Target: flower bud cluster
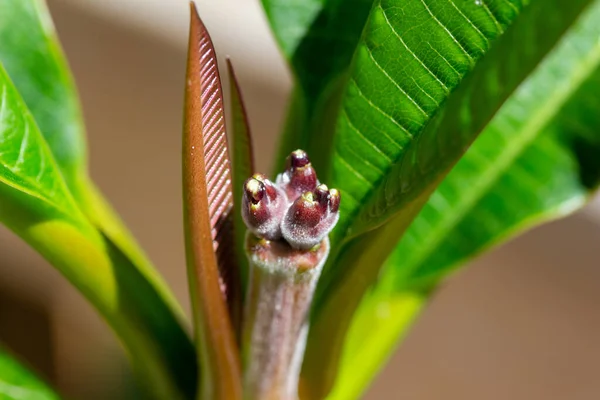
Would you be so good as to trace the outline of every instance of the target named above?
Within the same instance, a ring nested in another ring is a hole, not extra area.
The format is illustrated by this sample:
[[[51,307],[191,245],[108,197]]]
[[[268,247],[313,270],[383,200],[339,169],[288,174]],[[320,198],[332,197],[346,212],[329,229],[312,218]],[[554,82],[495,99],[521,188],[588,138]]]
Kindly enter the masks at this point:
[[[285,171],[277,176],[275,184],[261,174],[256,174],[247,180],[244,185],[244,194],[242,208],[242,216],[249,230],[257,236],[270,240],[285,239],[293,248],[302,249],[309,249],[320,243],[334,227],[338,220],[339,216],[340,192],[335,189],[330,189],[325,185],[319,183],[316,173],[306,153],[301,150],[296,150],[288,157]]]

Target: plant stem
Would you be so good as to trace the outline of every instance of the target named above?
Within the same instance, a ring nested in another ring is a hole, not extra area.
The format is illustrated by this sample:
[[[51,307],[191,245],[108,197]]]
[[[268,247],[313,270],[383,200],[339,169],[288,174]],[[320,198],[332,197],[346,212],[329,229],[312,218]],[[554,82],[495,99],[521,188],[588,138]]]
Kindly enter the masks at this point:
[[[308,329],[308,317],[315,287],[329,251],[329,242],[327,238],[310,250],[302,250],[294,249],[284,242],[260,239],[249,233],[246,237],[246,249],[250,266],[249,285],[246,300],[243,343],[244,367],[244,398],[250,400],[297,400],[297,390],[300,369],[303,357]]]

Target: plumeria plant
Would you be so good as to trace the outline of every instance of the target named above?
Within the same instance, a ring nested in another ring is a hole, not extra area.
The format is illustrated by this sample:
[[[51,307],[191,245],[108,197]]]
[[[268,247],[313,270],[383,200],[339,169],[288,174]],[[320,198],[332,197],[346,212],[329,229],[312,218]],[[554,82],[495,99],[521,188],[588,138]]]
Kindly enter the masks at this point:
[[[250,128],[231,61],[227,62],[231,91],[223,93],[215,49],[193,3],[191,11],[182,148],[185,238],[192,313],[192,331],[174,295],[91,180],[87,170],[85,131],[75,87],[43,0],[0,0],[0,221],[42,255],[71,282],[105,319],[127,352],[141,388],[149,399],[343,400],[360,397],[440,283],[473,256],[539,223],[565,216],[586,203],[600,179],[600,0],[261,0],[271,28],[294,77],[287,121],[281,135],[276,174],[254,170]],[[58,395],[26,371],[6,350],[0,353],[0,397],[8,399],[59,399]],[[223,97],[228,97],[232,106],[225,110]]]

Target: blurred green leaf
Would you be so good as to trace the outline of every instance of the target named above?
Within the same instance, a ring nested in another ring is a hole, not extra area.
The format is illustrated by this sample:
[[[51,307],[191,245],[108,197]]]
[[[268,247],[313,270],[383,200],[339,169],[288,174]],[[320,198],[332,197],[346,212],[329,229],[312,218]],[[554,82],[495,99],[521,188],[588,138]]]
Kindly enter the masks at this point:
[[[94,305],[120,337],[131,356],[134,366],[146,383],[159,398],[192,398],[195,392],[195,363],[193,346],[171,309],[162,299],[160,293],[120,250],[98,232],[80,210],[68,190],[48,146],[41,135],[31,113],[17,92],[0,63],[0,220],[48,260]]]
[[[192,344],[178,321],[184,319],[183,313],[173,294],[90,179],[87,172],[84,127],[75,86],[55,33],[51,18],[44,2],[39,0],[0,0],[0,59],[25,101],[16,112],[26,116],[28,130],[35,124],[25,108],[29,108],[44,137],[33,135],[22,143],[34,142],[30,147],[27,161],[29,166],[36,167],[36,160],[30,156],[39,153],[39,164],[48,170],[47,175],[36,175],[31,181],[38,185],[36,196],[52,197],[58,203],[64,203],[60,216],[47,205],[34,202],[20,190],[4,191],[4,202],[12,202],[12,214],[4,213],[4,222],[47,258],[88,297],[123,339],[138,369],[158,374],[147,380],[150,386],[174,385],[163,380],[175,379],[180,388],[174,390],[191,393],[195,391],[195,363]],[[75,258],[66,250],[77,243],[67,243],[64,237],[31,235],[32,225],[48,226],[49,231],[54,232],[52,227],[55,223],[68,230],[75,229],[93,244],[86,243],[102,253],[92,262],[86,261],[86,265],[75,265]],[[139,310],[123,310],[106,306],[106,302],[116,294],[115,290],[134,291],[123,298],[135,303],[139,302]],[[155,334],[178,339],[164,343],[164,349],[157,348]],[[125,333],[130,329],[148,329],[148,332]],[[15,151],[10,143],[2,143],[10,148],[9,155]],[[16,137],[18,129],[6,134]],[[136,297],[146,292],[148,299]],[[158,363],[153,357],[165,357]],[[64,251],[63,260],[56,255]],[[100,235],[94,226],[102,230]],[[114,254],[120,254],[117,261]]]
[[[84,124],[74,82],[63,54],[49,13],[43,0],[0,0],[0,59],[34,117],[39,128],[50,148],[67,186],[79,207],[95,225],[126,253],[144,274],[158,289],[180,319],[184,319],[180,306],[167,286],[123,224],[88,176]]]
[[[57,395],[28,370],[9,355],[4,350],[0,349],[0,399],[5,400],[60,400],[59,396]]]
[[[371,365],[375,368],[353,369],[340,377],[330,399],[349,399],[348,393],[360,393],[390,353],[408,323],[397,324],[397,313],[382,314],[378,309],[385,309],[412,292],[432,288],[450,271],[483,250],[499,243],[537,224],[564,216],[581,206],[600,182],[600,53],[600,1],[595,1],[557,46],[501,109],[482,134],[441,184],[421,211],[389,258],[377,285],[363,300],[351,326],[379,326],[367,335],[351,333],[345,344],[344,356],[348,365]],[[371,349],[370,353],[357,351],[357,344]]]
[[[48,209],[48,215],[59,216],[67,220],[80,221],[83,217],[69,192],[57,167],[49,148],[39,132],[32,115],[10,81],[4,69],[0,65],[0,184],[6,186],[23,198],[23,204],[27,202],[27,197],[32,197],[40,204],[40,208]]]
[[[52,23],[44,2],[37,0],[0,0],[0,59],[35,118],[69,187],[76,187],[86,169],[85,141],[81,114],[74,84],[56,37]]]

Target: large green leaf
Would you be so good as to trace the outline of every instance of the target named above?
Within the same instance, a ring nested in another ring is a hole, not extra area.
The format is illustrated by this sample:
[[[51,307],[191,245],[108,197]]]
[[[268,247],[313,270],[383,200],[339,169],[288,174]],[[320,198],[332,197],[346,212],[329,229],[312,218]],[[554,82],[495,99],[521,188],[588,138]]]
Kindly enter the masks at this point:
[[[157,287],[165,300],[182,319],[183,314],[174,296],[104,198],[88,177],[87,167],[84,125],[75,86],[59,43],[44,0],[0,0],[0,59],[34,117],[51,151],[68,188],[81,209],[94,224],[126,253],[144,274]]]
[[[54,393],[42,382],[23,366],[11,357],[4,351],[0,348],[0,400],[60,400],[59,396]]]
[[[468,1],[375,0],[354,56],[349,78],[341,102],[333,143],[326,182],[341,189],[343,197],[340,222],[333,234],[333,254],[320,282],[304,367],[304,392],[308,397],[319,398],[327,392],[335,374],[341,345],[351,317],[362,295],[377,276],[380,266],[394,247],[397,241],[448,171],[487,124],[501,105],[556,43],[590,1],[582,0],[521,1],[503,0]],[[326,24],[328,37],[338,35],[339,29]],[[318,141],[322,133],[315,130],[306,133]],[[331,361],[331,365],[324,365],[323,360]]]
[[[170,368],[171,372],[163,371],[167,380],[170,374],[176,374],[183,391],[193,392],[195,388],[194,377],[195,364],[191,343],[178,322],[184,316],[172,293],[89,178],[86,163],[84,128],[75,86],[57,39],[51,19],[44,2],[39,0],[0,0],[0,59],[31,112],[44,138],[35,136],[36,143],[32,145],[32,153],[42,150],[43,162],[53,158],[56,162],[48,176],[38,176],[32,181],[39,184],[37,196],[54,196],[69,203],[70,208],[65,208],[59,217],[41,210],[41,206],[32,203],[18,191],[7,194],[14,202],[17,217],[3,221],[43,254],[71,280],[93,303],[122,337],[136,364],[146,370],[157,367],[157,360],[148,360],[145,354],[160,353],[152,339],[134,340],[134,335],[127,339],[125,331],[119,327],[127,313],[117,315],[121,310],[107,310],[101,298],[115,296],[114,290],[132,292],[122,298],[141,303],[141,309],[128,311],[147,315],[134,318],[124,324],[132,328],[149,330],[136,335],[160,335],[160,330],[167,336],[178,337],[177,342],[168,342],[164,351],[173,353],[160,361],[159,369]],[[62,261],[55,253],[65,249],[67,237],[30,238],[28,221],[40,219],[47,220],[70,221],[103,252],[98,261],[81,266],[74,265],[73,257],[67,254]],[[104,279],[117,280],[117,288],[103,287]],[[149,384],[163,385],[161,377],[147,379]],[[86,271],[86,267],[96,268],[86,276],[78,276]],[[156,348],[143,350],[143,341]],[[148,295],[147,301],[140,297],[144,292]],[[93,292],[105,290],[99,297]],[[106,271],[97,267],[104,263]],[[8,142],[3,144],[14,150]],[[102,234],[98,233],[94,226],[98,227]],[[156,322],[158,326],[147,326]],[[28,159],[33,165],[35,160]]]
[[[156,288],[130,261],[127,257],[93,226],[81,211],[70,194],[51,152],[26,105],[0,63],[0,221],[21,237],[56,267],[98,310],[121,338],[145,384],[160,398],[191,398],[195,391],[195,362],[191,343],[176,317]]]
[[[436,190],[410,227],[390,257],[376,287],[363,300],[346,341],[342,370],[330,399],[347,399],[359,394],[392,350],[401,335],[410,323],[397,317],[415,310],[413,303],[401,303],[408,295],[432,287],[452,269],[487,247],[498,243],[531,226],[566,215],[584,203],[600,181],[600,41],[600,1],[596,1],[557,46],[501,109],[482,134]],[[357,370],[350,365],[369,365]]]

